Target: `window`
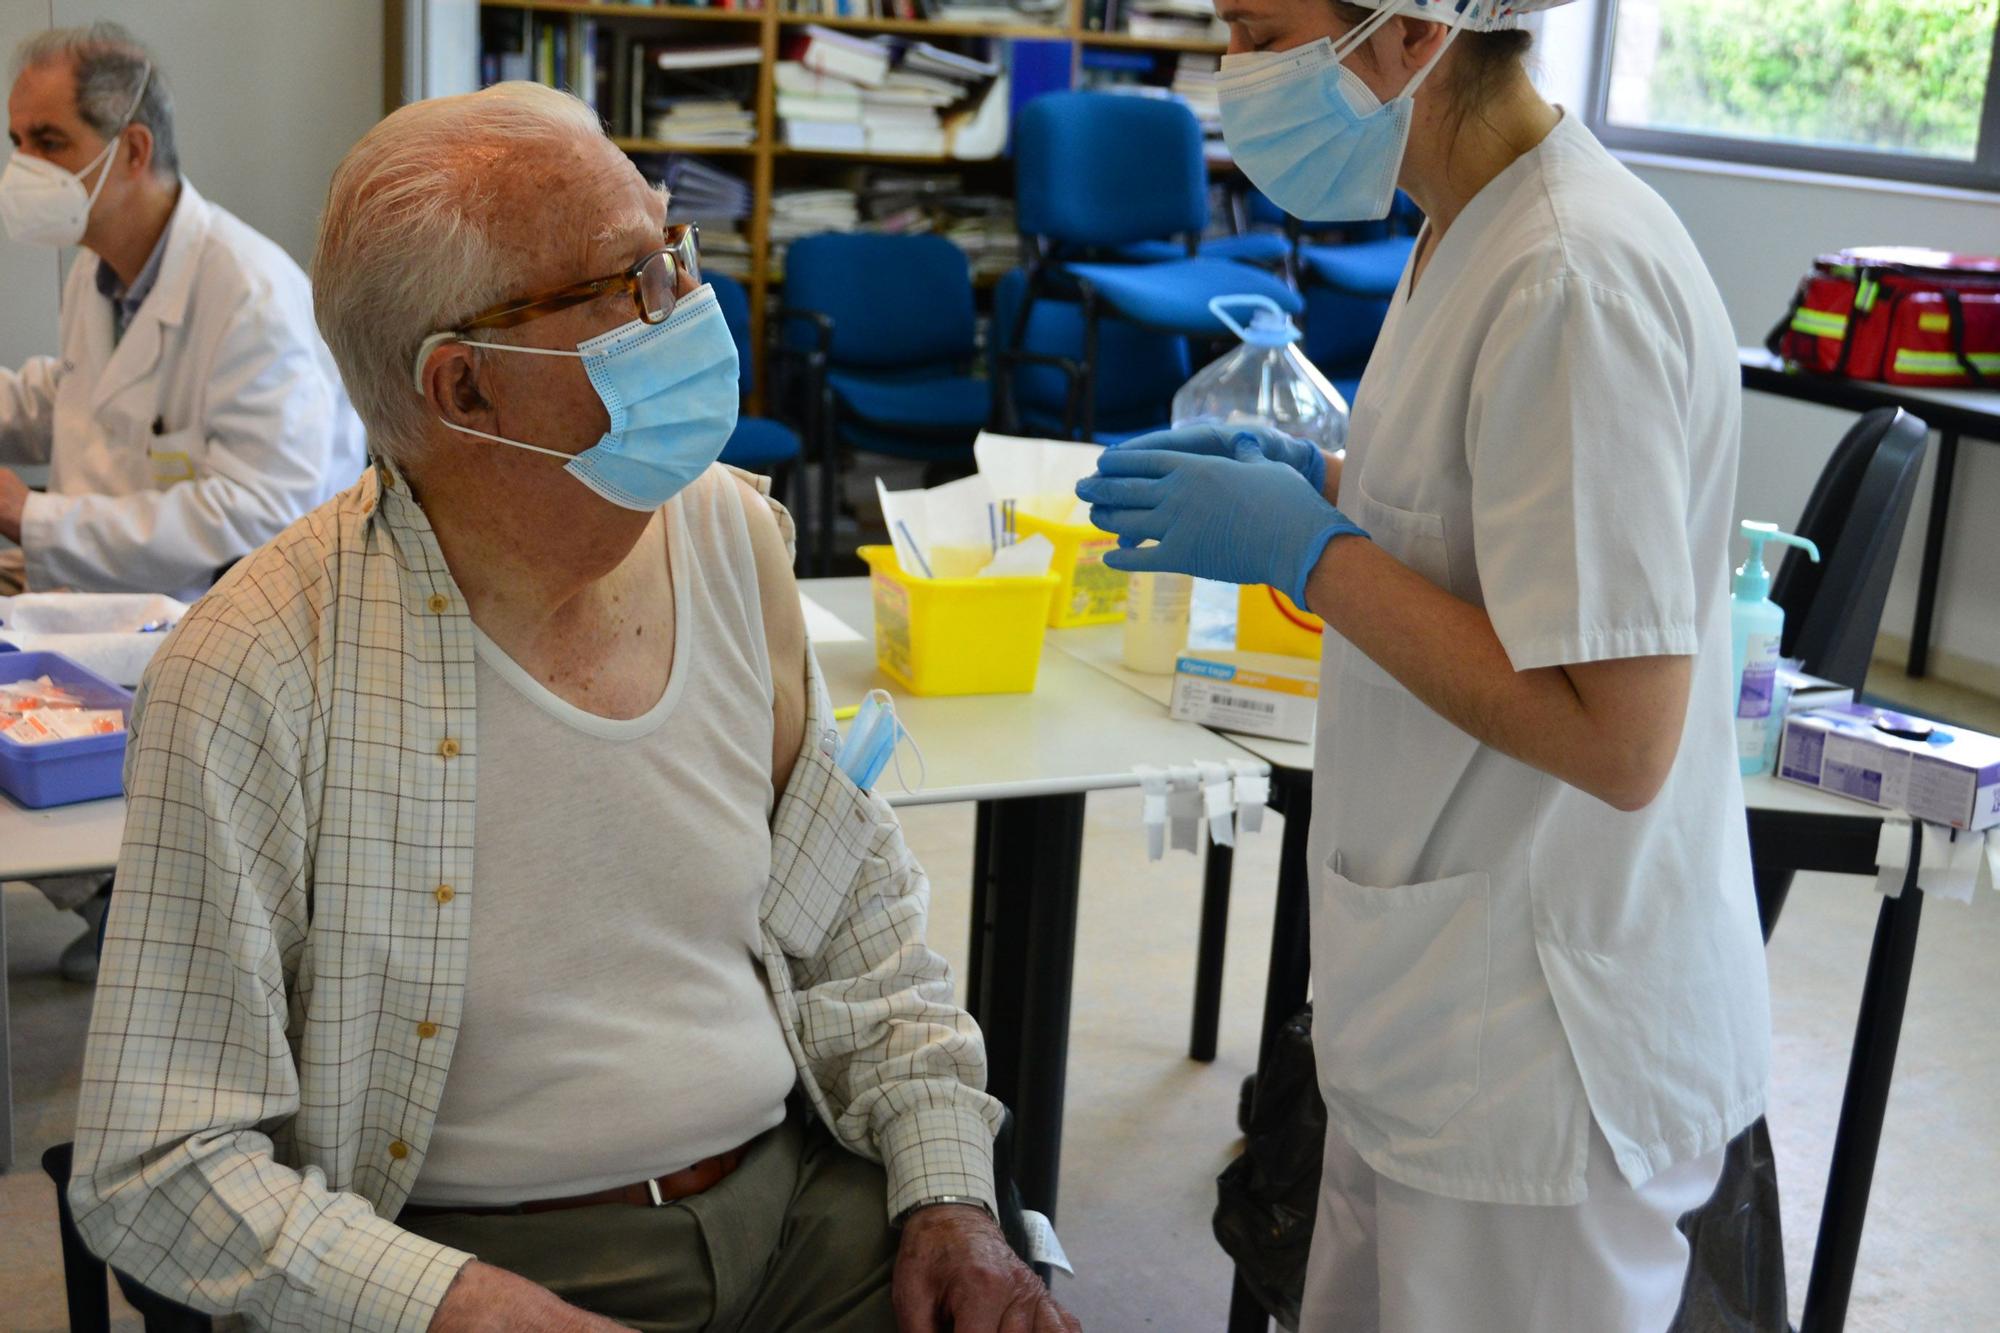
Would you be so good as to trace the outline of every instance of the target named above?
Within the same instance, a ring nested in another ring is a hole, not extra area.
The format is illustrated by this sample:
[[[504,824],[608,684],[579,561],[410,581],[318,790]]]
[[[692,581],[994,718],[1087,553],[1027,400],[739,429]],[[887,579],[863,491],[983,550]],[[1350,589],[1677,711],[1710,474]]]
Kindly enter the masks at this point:
[[[1618,147],[2000,191],[2000,0],[1644,0],[1605,0],[1600,13],[1601,43],[1591,100],[1593,126],[1608,143]]]

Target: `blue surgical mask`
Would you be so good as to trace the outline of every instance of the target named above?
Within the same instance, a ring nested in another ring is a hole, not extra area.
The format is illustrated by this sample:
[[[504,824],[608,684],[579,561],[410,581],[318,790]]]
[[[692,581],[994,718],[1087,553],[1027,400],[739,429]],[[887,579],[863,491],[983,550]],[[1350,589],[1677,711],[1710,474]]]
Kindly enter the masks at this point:
[[[871,791],[902,740],[909,740],[913,751],[917,746],[896,715],[892,697],[880,689],[870,692],[864,699],[835,757],[835,764],[862,790]],[[921,751],[917,751],[920,771],[919,786],[923,784]]]
[[[1414,94],[1458,33],[1452,26],[1438,50],[1398,96],[1386,105],[1342,62],[1402,8],[1390,2],[1352,30],[1338,48],[1329,38],[1293,50],[1224,56],[1218,88],[1224,134],[1235,163],[1280,209],[1305,221],[1356,222],[1386,218],[1391,208],[1411,123]]]
[[[669,318],[656,325],[634,320],[567,350],[473,341],[448,332],[430,336],[420,348],[416,363],[417,389],[421,395],[423,366],[434,348],[452,340],[491,350],[580,358],[609,416],[609,429],[597,443],[575,455],[445,422],[454,431],[567,460],[564,469],[608,502],[642,513],[659,508],[718,460],[736,425],[740,390],[736,348],[711,287],[705,285],[679,300]]]

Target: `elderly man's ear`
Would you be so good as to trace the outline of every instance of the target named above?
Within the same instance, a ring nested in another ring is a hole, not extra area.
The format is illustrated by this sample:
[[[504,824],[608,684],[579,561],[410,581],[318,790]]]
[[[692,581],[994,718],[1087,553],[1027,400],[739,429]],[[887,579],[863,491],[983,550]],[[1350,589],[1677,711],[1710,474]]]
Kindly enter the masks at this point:
[[[426,400],[433,412],[452,424],[469,425],[489,415],[493,406],[481,388],[477,361],[470,349],[461,344],[446,344],[433,351],[426,365],[424,379]]]

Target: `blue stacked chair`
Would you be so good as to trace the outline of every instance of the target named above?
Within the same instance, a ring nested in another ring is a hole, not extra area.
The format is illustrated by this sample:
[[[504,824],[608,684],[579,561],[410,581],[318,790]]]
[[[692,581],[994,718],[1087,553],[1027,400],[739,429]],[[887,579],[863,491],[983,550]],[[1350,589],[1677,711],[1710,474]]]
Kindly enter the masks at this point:
[[[1027,311],[1028,271],[1016,268],[1003,276],[995,291],[992,327],[994,376],[1002,427],[1012,433],[1075,439],[1082,435],[1084,318],[1080,302],[1041,298]],[[1186,338],[1116,321],[1103,325],[1098,342],[1099,373],[1092,381],[1095,441],[1110,444],[1169,425],[1172,397],[1192,373]]]
[[[1082,314],[1081,434],[1094,438],[1101,325],[1108,318],[1162,333],[1220,339],[1228,333],[1207,307],[1210,297],[1259,293],[1296,315],[1304,303],[1282,278],[1247,264],[1189,252],[1209,222],[1208,182],[1199,126],[1189,109],[1177,102],[1090,92],[1066,92],[1037,97],[1023,108],[1016,129],[1016,187],[1019,224],[1033,251],[1027,273],[1027,296],[1008,341],[1026,347],[1020,321],[1045,298],[1076,302]],[[1180,236],[1184,257],[1158,262],[1130,262],[1129,247]]]
[[[1296,271],[1306,304],[1305,353],[1351,402],[1414,247],[1421,215],[1407,196],[1399,192],[1389,219],[1341,226],[1341,243],[1298,243],[1296,254]]]
[[[785,500],[791,477],[802,454],[801,434],[785,423],[767,416],[740,415],[737,424],[721,455],[722,463],[773,477],[774,494]],[[742,393],[747,397],[756,391],[755,367],[750,334],[751,323],[747,293],[740,283],[725,275],[710,273],[706,279],[715,291],[716,298],[737,349]]]
[[[831,569],[841,451],[863,451],[926,462],[934,474],[973,470],[972,442],[993,415],[991,383],[973,373],[978,357],[973,288],[964,251],[943,237],[829,233],[794,241],[787,254],[780,338],[782,346],[817,358],[826,367],[814,441],[820,476],[814,520],[818,573]]]

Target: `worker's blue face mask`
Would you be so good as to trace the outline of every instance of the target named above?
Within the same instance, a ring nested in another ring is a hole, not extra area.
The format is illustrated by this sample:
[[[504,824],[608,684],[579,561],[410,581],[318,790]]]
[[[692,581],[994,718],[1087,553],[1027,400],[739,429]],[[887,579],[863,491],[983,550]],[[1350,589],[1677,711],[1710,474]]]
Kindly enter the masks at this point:
[[[491,350],[580,358],[609,415],[609,429],[596,444],[574,455],[443,421],[454,431],[567,460],[565,470],[607,501],[633,511],[650,511],[664,504],[716,462],[736,426],[740,390],[737,352],[712,288],[705,285],[679,300],[668,319],[656,325],[634,320],[581,343],[574,351],[475,341],[450,333],[431,335],[419,350],[416,367],[418,393],[423,393],[423,366],[437,346],[454,341]]]
[[[1386,218],[1391,208],[1412,119],[1414,95],[1459,31],[1453,26],[1434,55],[1395,99],[1385,105],[1343,61],[1401,9],[1390,3],[1353,29],[1338,47],[1330,38],[1290,50],[1224,56],[1221,65],[1219,96],[1224,135],[1237,167],[1280,208],[1301,220],[1355,222]]]

